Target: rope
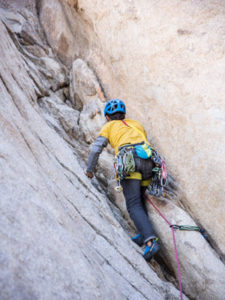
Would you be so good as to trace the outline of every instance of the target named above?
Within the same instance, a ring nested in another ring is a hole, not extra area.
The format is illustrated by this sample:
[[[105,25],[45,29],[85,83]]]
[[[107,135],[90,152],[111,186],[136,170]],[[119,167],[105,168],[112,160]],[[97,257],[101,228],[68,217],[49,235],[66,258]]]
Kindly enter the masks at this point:
[[[175,234],[173,226],[165,217],[155,205],[151,199],[148,195],[147,192],[145,195],[147,200],[155,209],[158,213],[170,227],[172,232],[173,238],[174,249],[175,253],[177,268],[178,277],[180,293],[180,299],[183,300],[182,288],[181,277],[180,266],[178,258],[178,254],[176,245]]]

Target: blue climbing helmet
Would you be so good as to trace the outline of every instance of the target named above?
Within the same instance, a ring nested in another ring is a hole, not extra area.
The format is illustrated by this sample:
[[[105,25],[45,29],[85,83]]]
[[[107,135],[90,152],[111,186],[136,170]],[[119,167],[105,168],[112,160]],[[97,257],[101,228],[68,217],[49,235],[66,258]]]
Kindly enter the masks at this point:
[[[117,112],[118,112],[126,114],[126,108],[125,104],[122,100],[118,99],[113,99],[109,101],[108,101],[105,106],[104,113],[105,117],[107,115],[105,114],[111,115]]]

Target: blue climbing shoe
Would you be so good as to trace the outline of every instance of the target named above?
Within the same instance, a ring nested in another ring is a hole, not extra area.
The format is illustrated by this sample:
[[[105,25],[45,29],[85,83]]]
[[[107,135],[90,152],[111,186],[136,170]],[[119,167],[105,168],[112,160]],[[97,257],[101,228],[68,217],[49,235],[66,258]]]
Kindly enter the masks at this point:
[[[160,249],[159,243],[156,241],[159,239],[155,239],[152,241],[152,245],[150,247],[146,245],[145,251],[143,255],[143,257],[144,257],[146,261],[150,261],[152,258]]]
[[[133,242],[134,242],[139,246],[141,247],[144,243],[143,237],[142,237],[140,233],[135,236],[136,237],[131,238]]]

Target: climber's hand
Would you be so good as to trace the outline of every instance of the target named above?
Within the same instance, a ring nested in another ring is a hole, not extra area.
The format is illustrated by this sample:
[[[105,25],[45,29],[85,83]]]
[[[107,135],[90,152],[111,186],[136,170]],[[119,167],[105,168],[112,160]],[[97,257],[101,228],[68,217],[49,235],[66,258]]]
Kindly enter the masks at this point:
[[[93,178],[94,174],[90,172],[86,171],[85,170],[85,175],[89,178]]]

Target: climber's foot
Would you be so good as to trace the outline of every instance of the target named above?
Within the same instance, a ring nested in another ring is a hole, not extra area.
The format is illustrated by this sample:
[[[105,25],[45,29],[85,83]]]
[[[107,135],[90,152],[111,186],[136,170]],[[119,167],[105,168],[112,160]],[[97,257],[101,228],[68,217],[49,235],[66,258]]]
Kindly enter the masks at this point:
[[[144,260],[150,261],[152,258],[160,249],[159,242],[158,244],[157,239],[153,239],[155,240],[149,241],[148,242],[146,246],[145,251],[143,255],[143,257],[146,259]]]

